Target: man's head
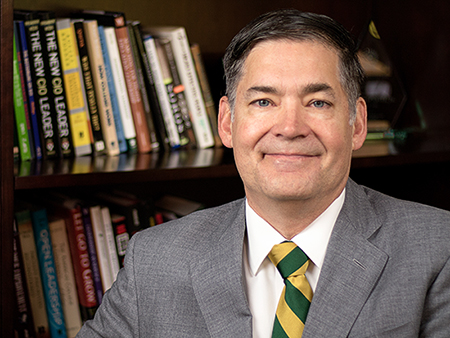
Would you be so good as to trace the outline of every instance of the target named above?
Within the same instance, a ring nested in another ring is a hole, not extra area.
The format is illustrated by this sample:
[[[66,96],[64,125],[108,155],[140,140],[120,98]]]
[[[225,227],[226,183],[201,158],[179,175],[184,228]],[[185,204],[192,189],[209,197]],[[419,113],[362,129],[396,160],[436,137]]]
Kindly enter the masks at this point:
[[[360,69],[357,61],[351,58],[353,51],[342,46],[351,43],[341,36],[333,39],[328,35],[341,34],[341,29],[336,29],[330,18],[293,11],[282,11],[268,14],[257,20],[242,32],[232,42],[225,59],[229,96],[221,99],[219,107],[219,132],[224,145],[234,149],[235,162],[243,182],[248,202],[268,222],[278,229],[275,224],[288,209],[307,213],[310,220],[299,215],[291,217],[296,223],[299,218],[307,224],[324,211],[343,190],[349,175],[352,151],[361,147],[366,135],[366,104],[359,94]],[[311,32],[305,28],[305,18],[315,26]],[[352,64],[346,71],[342,71],[344,63]],[[287,38],[294,33],[305,38]],[[325,27],[333,33],[324,34]]]
[[[233,112],[237,86],[242,75],[242,69],[245,61],[251,50],[260,42],[271,40],[315,41],[336,50],[340,58],[340,72],[342,85],[346,91],[352,111],[350,123],[354,120],[355,112],[353,108],[356,101],[360,96],[361,86],[364,77],[363,72],[356,53],[356,47],[350,35],[344,27],[332,19],[326,16],[312,13],[301,12],[293,9],[286,9],[263,14],[241,30],[232,40],[226,51],[224,58],[224,66],[227,91],[226,92]]]

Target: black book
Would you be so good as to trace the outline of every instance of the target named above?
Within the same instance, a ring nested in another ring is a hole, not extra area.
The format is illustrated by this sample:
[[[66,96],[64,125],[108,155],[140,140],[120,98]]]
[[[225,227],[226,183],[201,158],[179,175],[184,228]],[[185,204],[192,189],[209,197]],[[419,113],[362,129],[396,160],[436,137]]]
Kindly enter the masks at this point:
[[[128,27],[131,49],[133,58],[136,68],[136,72],[138,84],[141,92],[144,108],[147,123],[149,131],[150,138],[152,145],[152,151],[159,151],[160,147],[160,137],[158,137],[154,122],[150,104],[150,97],[149,97],[144,78],[144,71],[142,63],[140,59],[140,55],[139,50],[137,44],[137,38],[136,34],[140,32],[136,28],[136,27],[133,23],[129,22]]]
[[[139,53],[140,60],[143,67],[144,82],[148,94],[150,107],[156,127],[157,133],[159,137],[160,148],[165,151],[169,151],[171,149],[170,144],[161,110],[159,103],[157,94],[154,83],[153,76],[150,66],[147,54],[142,37],[142,34],[140,30],[140,26],[137,21],[132,25],[134,29],[136,43]]]

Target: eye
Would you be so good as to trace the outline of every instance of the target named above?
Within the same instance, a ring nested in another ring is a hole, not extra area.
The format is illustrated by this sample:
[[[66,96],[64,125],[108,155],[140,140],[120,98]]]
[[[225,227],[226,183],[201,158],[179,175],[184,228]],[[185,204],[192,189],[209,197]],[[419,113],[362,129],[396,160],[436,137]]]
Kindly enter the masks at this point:
[[[311,104],[316,108],[323,108],[329,105],[329,104],[324,101],[315,101]]]
[[[261,99],[257,100],[253,103],[260,107],[268,107],[270,105],[270,101],[266,99]]]
[[[325,101],[317,100],[318,101],[314,101],[310,104],[315,108],[322,109],[322,108],[326,108],[332,105],[330,104],[329,103]]]

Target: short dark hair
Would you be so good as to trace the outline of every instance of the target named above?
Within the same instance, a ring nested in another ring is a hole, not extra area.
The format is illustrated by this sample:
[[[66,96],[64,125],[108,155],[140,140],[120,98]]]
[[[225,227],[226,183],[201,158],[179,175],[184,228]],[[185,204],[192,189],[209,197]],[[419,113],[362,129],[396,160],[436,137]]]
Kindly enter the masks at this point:
[[[350,107],[354,107],[357,99],[361,96],[361,86],[364,80],[364,75],[358,59],[356,45],[349,32],[339,23],[327,16],[318,14],[303,12],[293,9],[281,9],[261,15],[246,26],[233,38],[227,49],[223,60],[225,73],[226,91],[233,112],[235,103],[237,86],[242,75],[242,69],[245,61],[250,52],[258,43],[269,40],[315,41],[334,48],[338,52],[340,61],[341,83],[348,97]],[[351,118],[353,121],[355,112]]]

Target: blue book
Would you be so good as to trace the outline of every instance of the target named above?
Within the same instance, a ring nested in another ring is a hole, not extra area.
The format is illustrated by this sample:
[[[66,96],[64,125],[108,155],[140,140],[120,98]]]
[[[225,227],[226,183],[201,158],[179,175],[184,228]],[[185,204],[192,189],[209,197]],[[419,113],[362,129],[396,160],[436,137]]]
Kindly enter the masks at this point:
[[[41,275],[48,317],[49,329],[52,338],[66,338],[67,336],[63,311],[54,260],[46,209],[44,208],[39,208],[31,212],[34,236],[35,236],[36,247]]]
[[[105,67],[105,71],[107,79],[113,113],[117,136],[119,144],[119,149],[121,153],[125,152],[128,150],[123,127],[122,119],[120,115],[120,110],[113,76],[111,68],[111,64],[107,46],[106,39],[103,26],[98,26],[98,30],[100,41],[104,62]]]
[[[86,240],[90,259],[92,272],[92,276],[96,293],[98,304],[101,304],[102,299],[103,295],[103,290],[101,278],[99,265],[97,256],[97,252],[95,242],[92,225],[89,208],[88,206],[81,206],[81,210],[84,224]]]
[[[40,129],[39,127],[33,88],[31,72],[29,55],[25,28],[24,21],[14,21],[17,28],[21,51],[22,56],[22,60],[24,68],[24,76],[26,83],[26,90],[28,102],[28,108],[30,116],[32,131],[34,147],[35,147],[35,155],[38,160],[42,159],[42,150],[40,136]]]

